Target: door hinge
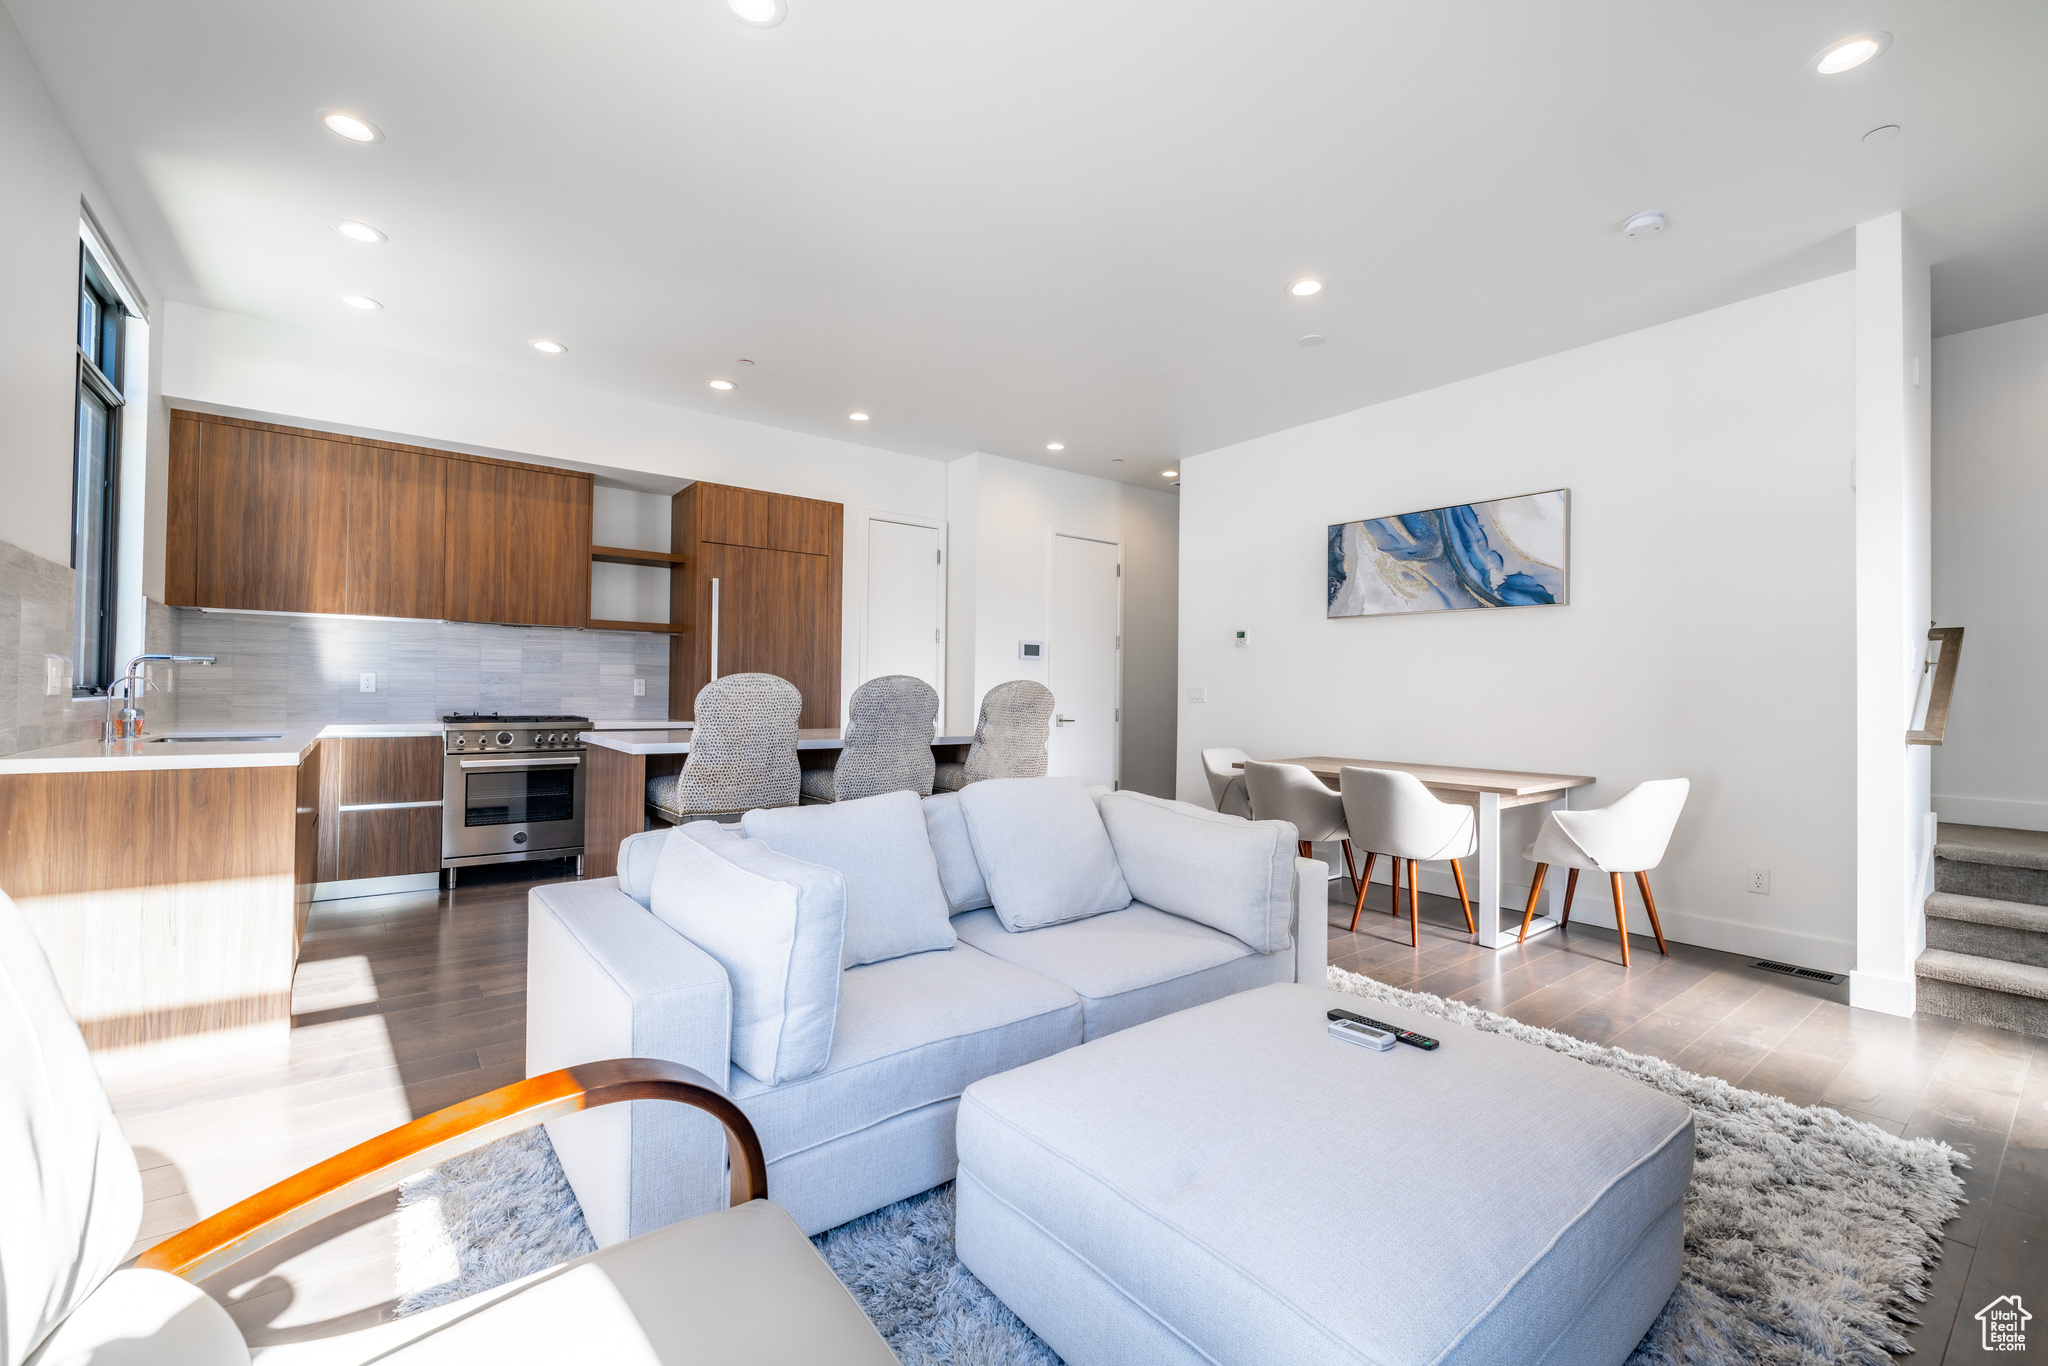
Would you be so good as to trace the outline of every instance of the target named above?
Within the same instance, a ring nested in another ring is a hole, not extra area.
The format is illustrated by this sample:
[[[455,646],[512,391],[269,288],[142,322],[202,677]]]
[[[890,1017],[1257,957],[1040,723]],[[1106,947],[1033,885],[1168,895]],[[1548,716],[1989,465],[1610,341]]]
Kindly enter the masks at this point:
[[[1120,724],[1120,707],[1114,710],[1113,719]]]
[[[1121,639],[1120,634],[1115,637],[1115,649],[1120,650],[1121,646]]]
[[[935,563],[942,563],[942,551],[935,550]]]
[[[1116,565],[1116,576],[1120,578],[1121,576],[1121,564]]]
[[[934,637],[935,643],[940,642],[941,638],[941,628],[934,628]]]

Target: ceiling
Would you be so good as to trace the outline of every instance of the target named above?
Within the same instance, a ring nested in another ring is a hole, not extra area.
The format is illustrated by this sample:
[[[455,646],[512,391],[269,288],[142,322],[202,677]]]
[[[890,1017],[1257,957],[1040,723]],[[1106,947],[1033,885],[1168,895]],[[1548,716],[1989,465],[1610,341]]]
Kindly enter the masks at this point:
[[[942,459],[977,449],[1156,487],[1177,458],[1849,268],[1854,223],[1903,208],[1935,260],[1936,330],[1948,333],[2048,310],[2048,113],[2039,71],[2048,7],[2030,0],[1723,0],[1719,3],[1327,0],[973,0],[790,0],[787,22],[765,31],[736,23],[719,0],[610,0],[599,6],[464,0],[283,4],[268,0],[5,0],[159,288],[171,298],[622,394]],[[1896,35],[1889,51],[1863,69],[1820,78],[1811,59],[1834,39],[1868,29]],[[315,115],[333,107],[361,114],[386,134],[369,146],[332,136]],[[1627,239],[1620,220],[1648,207],[1670,214],[1662,235]],[[340,218],[373,223],[390,241],[361,247],[329,229]],[[1303,274],[1329,282],[1313,300],[1285,292]],[[381,313],[344,309],[342,291],[381,299]],[[533,353],[533,337],[559,338],[567,355]],[[1873,145],[1862,134],[1890,122],[1903,133]]]

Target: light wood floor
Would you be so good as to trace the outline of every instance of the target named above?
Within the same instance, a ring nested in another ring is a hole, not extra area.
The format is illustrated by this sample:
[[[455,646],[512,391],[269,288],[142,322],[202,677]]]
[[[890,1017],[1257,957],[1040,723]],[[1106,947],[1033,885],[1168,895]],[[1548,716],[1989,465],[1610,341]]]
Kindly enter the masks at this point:
[[[1912,1360],[1927,1364],[1978,1360],[1976,1311],[2002,1294],[2019,1293],[2039,1316],[2048,1304],[2048,1043],[1943,1019],[1904,1020],[1849,1008],[1844,984],[1828,987],[1755,970],[1749,960],[1677,944],[1665,959],[1646,936],[1632,939],[1633,969],[1622,970],[1613,932],[1583,927],[1498,954],[1471,946],[1453,902],[1425,896],[1423,945],[1410,949],[1405,924],[1387,917],[1383,886],[1352,936],[1345,884],[1332,883],[1331,962],[1395,985],[1451,996],[1540,1025],[1659,1057],[1803,1104],[1825,1103],[1897,1133],[1943,1139],[1969,1155],[1968,1206],[1950,1228]],[[114,1102],[146,1168],[145,1245],[383,1129],[523,1076],[525,895],[536,869],[512,867],[467,876],[458,891],[316,905],[296,986],[290,1049],[113,1081]],[[391,1196],[368,1202],[208,1284],[258,1344],[364,1325],[389,1314],[396,1277]]]

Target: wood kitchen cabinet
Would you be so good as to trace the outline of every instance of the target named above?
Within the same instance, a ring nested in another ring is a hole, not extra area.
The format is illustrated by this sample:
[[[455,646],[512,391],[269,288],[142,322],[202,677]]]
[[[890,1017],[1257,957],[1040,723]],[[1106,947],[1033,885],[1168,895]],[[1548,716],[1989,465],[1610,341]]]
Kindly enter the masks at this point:
[[[387,442],[176,410],[171,425],[165,598],[172,605],[579,627],[588,625],[592,478],[588,474]]]
[[[681,629],[671,643],[670,716],[694,720],[694,696],[711,678],[714,583],[716,584],[717,673],[766,672],[788,679],[803,695],[800,727],[831,727],[839,725],[844,509],[840,504],[699,482],[675,495],[670,548],[684,559],[672,576],[671,621]]]
[[[322,772],[319,865],[319,882],[331,882],[439,872],[442,846],[443,741],[439,735],[331,738],[320,742]]]
[[[466,460],[449,465],[446,583],[447,616],[455,620],[584,628],[589,622],[592,513],[591,476],[533,466]]]

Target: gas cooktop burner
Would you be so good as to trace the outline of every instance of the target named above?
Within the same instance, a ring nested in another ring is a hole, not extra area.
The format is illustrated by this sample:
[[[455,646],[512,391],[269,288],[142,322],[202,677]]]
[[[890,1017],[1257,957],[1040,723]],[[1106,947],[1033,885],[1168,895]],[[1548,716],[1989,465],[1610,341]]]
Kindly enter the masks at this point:
[[[440,717],[444,724],[477,724],[482,723],[497,724],[504,723],[554,725],[569,727],[588,727],[591,723],[588,717],[569,715],[514,714],[504,715],[496,713],[452,713]]]

